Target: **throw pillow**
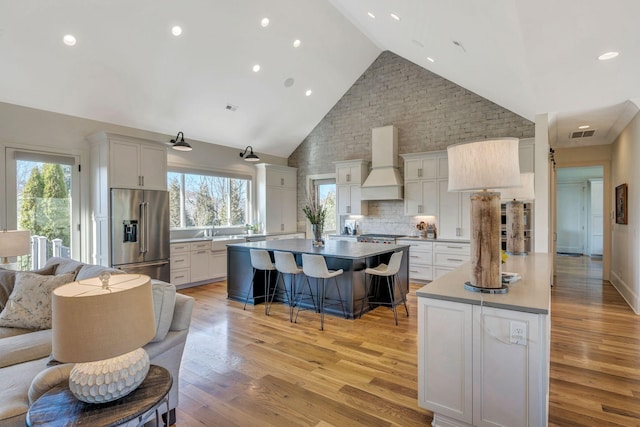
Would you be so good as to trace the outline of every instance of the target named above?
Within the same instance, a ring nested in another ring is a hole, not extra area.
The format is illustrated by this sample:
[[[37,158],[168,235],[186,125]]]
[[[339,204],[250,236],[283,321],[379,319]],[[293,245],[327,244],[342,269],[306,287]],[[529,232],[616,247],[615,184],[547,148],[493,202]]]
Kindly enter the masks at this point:
[[[0,268],[0,311],[2,311],[6,305],[10,295],[13,290],[15,281],[15,270],[8,270]],[[43,275],[51,275],[55,274],[56,270],[58,264],[52,264],[52,265],[36,270],[30,271],[33,273]]]
[[[0,314],[0,326],[20,328],[34,330],[51,329],[52,308],[51,306],[52,292],[57,287],[73,281],[76,273],[72,272],[54,276],[44,276],[28,272],[16,272],[14,288],[4,309]]]

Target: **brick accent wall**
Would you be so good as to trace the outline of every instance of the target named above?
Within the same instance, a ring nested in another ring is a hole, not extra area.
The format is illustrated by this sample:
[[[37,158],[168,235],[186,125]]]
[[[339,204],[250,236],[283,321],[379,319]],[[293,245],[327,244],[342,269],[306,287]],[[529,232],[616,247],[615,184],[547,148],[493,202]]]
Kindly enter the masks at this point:
[[[389,51],[384,51],[379,56],[301,143],[288,159],[289,166],[298,167],[298,230],[305,231],[305,218],[301,210],[305,200],[306,177],[311,174],[335,173],[334,160],[363,159],[371,160],[371,130],[376,127],[394,125],[398,128],[398,148],[400,154],[444,150],[449,145],[465,141],[498,137],[530,138],[534,136],[534,123]],[[415,219],[403,216],[403,201],[369,201],[369,215],[358,220],[361,232],[378,232],[411,233]],[[400,171],[403,172],[402,161],[400,157]]]

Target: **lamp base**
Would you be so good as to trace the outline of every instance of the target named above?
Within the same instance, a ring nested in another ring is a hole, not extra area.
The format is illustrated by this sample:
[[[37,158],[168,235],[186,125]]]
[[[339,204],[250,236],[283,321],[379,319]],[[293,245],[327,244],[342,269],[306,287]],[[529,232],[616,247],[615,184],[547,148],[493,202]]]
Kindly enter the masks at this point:
[[[509,289],[506,285],[503,285],[499,288],[487,288],[475,286],[468,282],[465,282],[464,289],[472,292],[476,292],[490,294],[504,294],[508,293]]]
[[[72,368],[69,379],[69,387],[71,391],[78,400],[88,403],[103,403],[112,401],[125,396],[137,388],[145,378],[149,370],[150,364],[149,356],[144,349],[140,348],[123,355],[108,359],[94,362],[78,363]]]

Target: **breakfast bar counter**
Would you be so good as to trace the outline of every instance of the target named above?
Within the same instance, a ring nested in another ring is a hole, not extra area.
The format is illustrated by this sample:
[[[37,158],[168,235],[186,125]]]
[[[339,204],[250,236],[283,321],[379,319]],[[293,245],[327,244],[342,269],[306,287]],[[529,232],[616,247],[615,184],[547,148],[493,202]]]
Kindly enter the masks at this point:
[[[348,317],[353,318],[359,314],[364,297],[365,281],[365,275],[364,270],[369,267],[374,267],[382,263],[387,263],[394,252],[403,251],[401,267],[398,275],[400,287],[407,293],[409,289],[408,276],[408,245],[381,244],[375,243],[360,243],[344,241],[326,241],[324,247],[313,247],[312,240],[302,239],[288,239],[232,244],[227,245],[227,260],[228,274],[227,278],[228,298],[243,302],[251,284],[253,270],[251,265],[250,254],[250,249],[261,249],[269,251],[273,261],[273,251],[280,251],[293,253],[298,265],[302,265],[301,254],[314,254],[324,256],[329,270],[343,269],[344,273],[337,277],[340,290]],[[255,304],[264,302],[264,274],[256,274],[253,292],[249,297],[249,303]],[[327,298],[337,298],[337,293],[333,287],[327,287]],[[327,307],[326,312],[330,314],[343,315],[339,309]],[[275,284],[277,271],[272,271],[271,286]]]

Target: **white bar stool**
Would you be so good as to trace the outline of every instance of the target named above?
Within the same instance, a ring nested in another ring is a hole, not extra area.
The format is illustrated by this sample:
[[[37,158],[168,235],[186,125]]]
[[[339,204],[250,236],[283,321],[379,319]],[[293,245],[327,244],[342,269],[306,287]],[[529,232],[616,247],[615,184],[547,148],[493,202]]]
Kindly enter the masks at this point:
[[[324,330],[324,314],[326,282],[327,279],[333,278],[335,283],[338,295],[338,300],[343,312],[345,318],[347,317],[341,295],[339,286],[336,277],[343,273],[343,268],[335,271],[328,270],[325,259],[322,255],[302,254],[303,268],[304,274],[309,278],[314,278],[318,280],[322,279],[322,288],[320,292],[317,292],[317,297],[319,302],[321,323],[321,330]],[[297,313],[299,314],[299,308]]]
[[[402,288],[399,284],[398,274],[401,264],[403,252],[401,251],[392,254],[388,265],[383,263],[373,268],[369,268],[365,269],[365,273],[370,275],[369,287],[365,279],[365,297],[361,307],[360,318],[363,313],[364,306],[373,304],[380,305],[387,305],[391,306],[394,316],[396,327],[398,324],[398,320],[396,306],[403,303],[408,317],[409,317],[405,294]],[[385,277],[390,298],[390,302],[378,301],[369,301],[369,294],[374,276],[379,277]],[[395,297],[395,292],[397,288],[399,290],[401,301],[397,301]]]
[[[263,297],[265,298],[265,314],[268,315],[268,303],[267,305],[270,287],[270,272],[276,269],[274,264],[272,262],[268,251],[257,249],[250,249],[250,257],[253,270],[251,283],[245,299],[243,310],[245,310],[250,295],[252,291],[256,273],[259,269],[264,272],[264,278],[265,288]]]
[[[293,322],[293,311],[296,304],[296,282],[297,276],[303,274],[303,269],[297,265],[294,255],[290,252],[274,251],[275,267],[278,272],[276,283],[270,298],[268,312],[269,311],[281,278],[283,286],[289,305],[290,322]],[[290,291],[287,293],[286,284],[286,275],[290,275]],[[315,308],[315,303],[309,282],[305,275],[306,282],[309,289],[314,306]]]

